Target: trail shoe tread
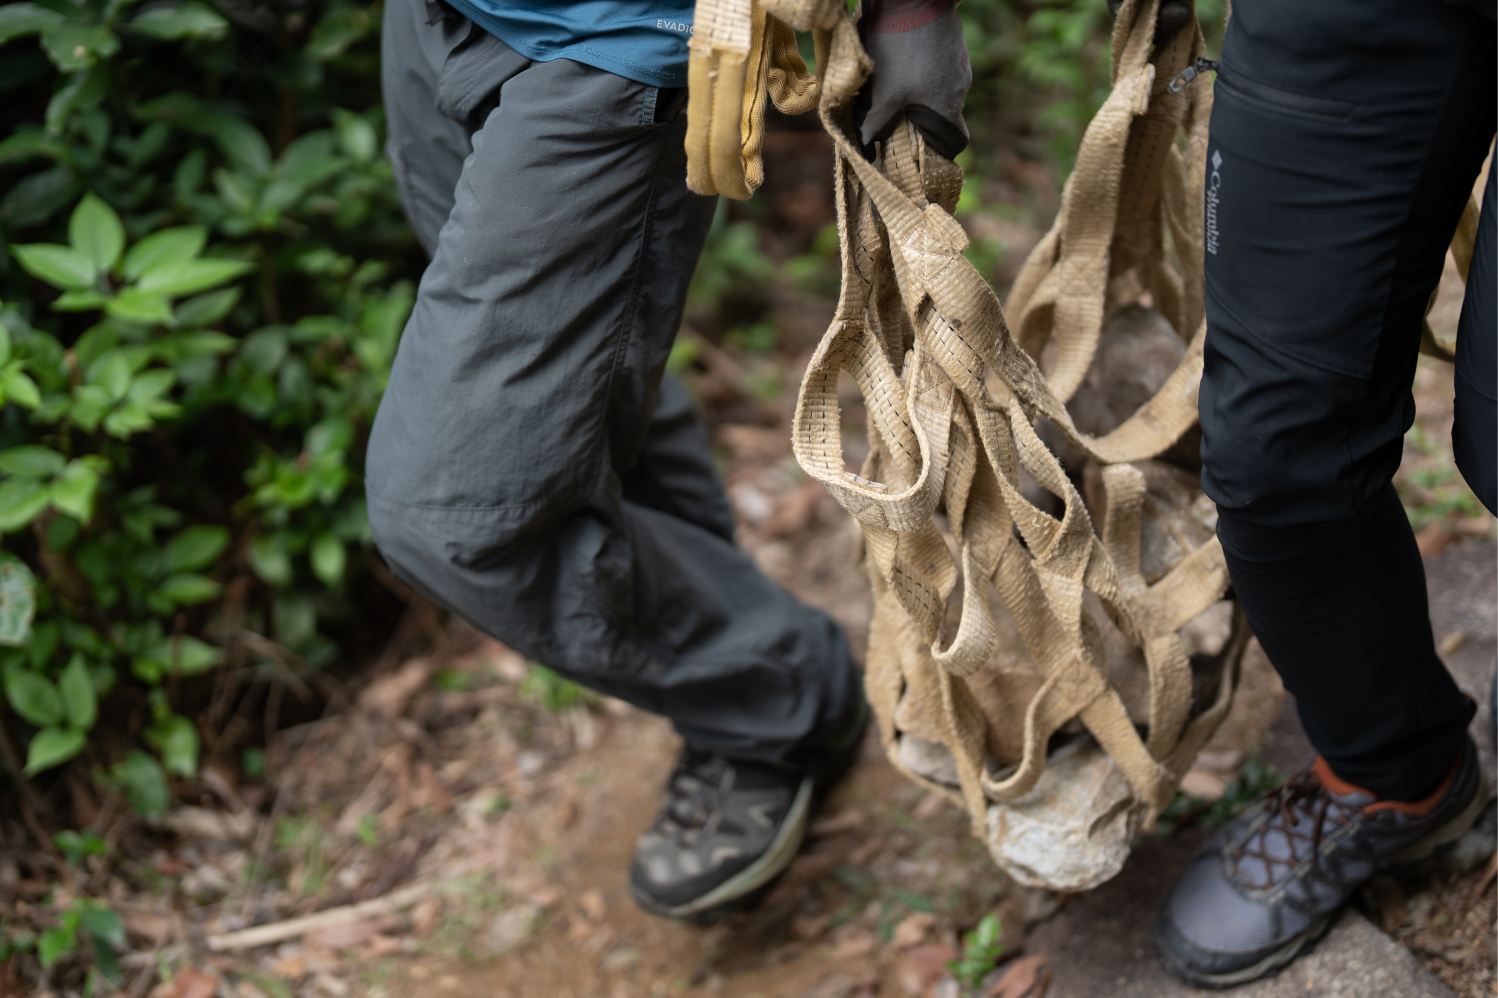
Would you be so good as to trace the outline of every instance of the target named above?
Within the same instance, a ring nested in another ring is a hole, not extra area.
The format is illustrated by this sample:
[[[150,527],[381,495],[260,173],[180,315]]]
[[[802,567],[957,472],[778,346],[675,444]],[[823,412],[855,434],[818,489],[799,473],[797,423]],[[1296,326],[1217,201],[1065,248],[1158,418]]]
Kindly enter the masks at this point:
[[[868,717],[868,707],[861,701],[825,747],[813,752],[800,764],[742,760],[688,746],[681,753],[667,781],[666,800],[654,824],[639,838],[630,872],[631,893],[646,912],[708,925],[731,912],[750,907],[765,895],[792,862],[803,841],[815,802],[846,772],[856,758]]]
[[[1480,814],[1488,795],[1476,748],[1469,737],[1460,759],[1443,783],[1425,800],[1408,804],[1378,800],[1372,793],[1341,781],[1323,759],[1294,777],[1259,804],[1223,828],[1200,849],[1160,911],[1154,935],[1165,968],[1191,984],[1213,988],[1233,987],[1279,971],[1317,941],[1329,926],[1336,911],[1367,878],[1394,865],[1421,859],[1463,834]]]

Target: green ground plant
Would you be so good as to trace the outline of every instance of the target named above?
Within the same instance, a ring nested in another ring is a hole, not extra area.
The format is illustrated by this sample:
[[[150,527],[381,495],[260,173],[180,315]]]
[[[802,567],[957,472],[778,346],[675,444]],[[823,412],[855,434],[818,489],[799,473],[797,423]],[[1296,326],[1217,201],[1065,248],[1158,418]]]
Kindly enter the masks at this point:
[[[972,994],[985,976],[993,969],[1006,949],[1001,941],[1003,924],[995,913],[987,913],[974,929],[964,935],[961,956],[948,964],[948,969],[966,994]]]

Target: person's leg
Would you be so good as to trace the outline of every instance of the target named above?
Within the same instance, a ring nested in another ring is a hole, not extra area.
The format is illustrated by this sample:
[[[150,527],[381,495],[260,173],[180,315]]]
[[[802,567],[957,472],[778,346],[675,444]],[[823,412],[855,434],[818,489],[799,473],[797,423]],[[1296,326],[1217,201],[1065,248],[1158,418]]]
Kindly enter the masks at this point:
[[[802,604],[764,577],[725,537],[722,511],[693,519],[647,495],[632,503],[620,479],[646,452],[658,384],[713,206],[684,187],[682,93],[653,121],[649,87],[561,59],[527,66],[505,79],[497,105],[478,132],[407,328],[371,438],[367,474],[371,523],[382,551],[401,577],[483,629],[571,678],[671,718],[688,742],[734,756],[777,760],[804,756],[815,749],[859,703],[858,678],[841,631],[826,615]]]
[[[1238,0],[1226,34],[1212,115],[1207,194],[1207,334],[1201,395],[1203,485],[1219,509],[1218,529],[1237,597],[1296,704],[1320,759],[1264,803],[1221,830],[1203,847],[1162,908],[1155,937],[1167,968],[1195,983],[1226,987],[1272,973],[1308,946],[1359,883],[1405,854],[1426,851],[1464,831],[1483,805],[1484,779],[1466,727],[1472,712],[1433,650],[1421,560],[1391,481],[1414,410],[1410,391],[1425,304],[1441,273],[1444,253],[1495,127],[1494,25],[1453,5],[1415,0]]]
[[[387,152],[394,166],[404,212],[430,258],[437,245],[440,230],[451,212],[464,160],[472,151],[472,134],[492,107],[502,83],[529,63],[441,3],[392,2],[385,6],[382,40],[382,76],[388,133]],[[640,457],[622,476],[623,498],[698,524],[731,542],[734,528],[733,514],[713,464],[706,430],[686,389],[674,375],[665,374]]]
[[[1470,709],[1435,654],[1426,610],[1420,557],[1389,485],[1415,412],[1410,390],[1425,302],[1439,278],[1444,252],[1495,128],[1493,23],[1440,3],[1330,1],[1308,7],[1285,0],[1259,0],[1234,6],[1216,89],[1209,157],[1208,333],[1201,395],[1203,484],[1219,509],[1219,531],[1238,598],[1298,706],[1311,742],[1343,778],[1393,799],[1418,799],[1447,774],[1462,740]]]

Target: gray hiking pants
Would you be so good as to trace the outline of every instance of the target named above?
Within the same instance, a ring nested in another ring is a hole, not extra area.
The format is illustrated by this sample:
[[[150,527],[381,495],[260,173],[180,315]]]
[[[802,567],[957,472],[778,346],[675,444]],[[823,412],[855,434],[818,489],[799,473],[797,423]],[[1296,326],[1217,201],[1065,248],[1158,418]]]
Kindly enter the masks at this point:
[[[662,375],[716,200],[691,195],[684,184],[685,91],[660,90],[572,61],[531,62],[452,11],[431,25],[422,0],[389,0],[384,12],[383,81],[391,156],[406,212],[431,257],[368,443],[366,479],[370,522],[382,554],[400,578],[485,631],[573,680],[665,716],[694,745],[739,756],[792,759],[829,737],[858,702],[860,678],[838,625],[767,579],[731,541],[734,520],[712,465],[706,433],[683,386]]]

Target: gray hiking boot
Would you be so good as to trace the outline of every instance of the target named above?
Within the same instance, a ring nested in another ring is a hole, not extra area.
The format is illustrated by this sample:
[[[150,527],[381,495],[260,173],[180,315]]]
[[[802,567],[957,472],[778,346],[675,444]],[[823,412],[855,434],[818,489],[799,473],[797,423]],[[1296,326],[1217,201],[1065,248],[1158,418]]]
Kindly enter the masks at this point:
[[[1241,984],[1272,973],[1289,963],[1323,934],[1336,910],[1373,874],[1399,863],[1420,859],[1466,832],[1486,804],[1486,785],[1475,746],[1469,738],[1454,770],[1429,798],[1412,804],[1379,801],[1373,794],[1341,781],[1320,757],[1312,769],[1297,774],[1264,801],[1219,831],[1199,852],[1160,911],[1156,926],[1156,943],[1166,969],[1195,985],[1220,988]]]
[[[860,700],[856,716],[845,725],[830,747],[814,754],[805,766],[734,759],[688,746],[683,750],[667,782],[665,803],[654,824],[639,838],[630,874],[631,891],[638,905],[654,914],[705,924],[758,902],[792,862],[803,840],[815,798],[837,781],[855,760],[867,719],[867,706]]]

